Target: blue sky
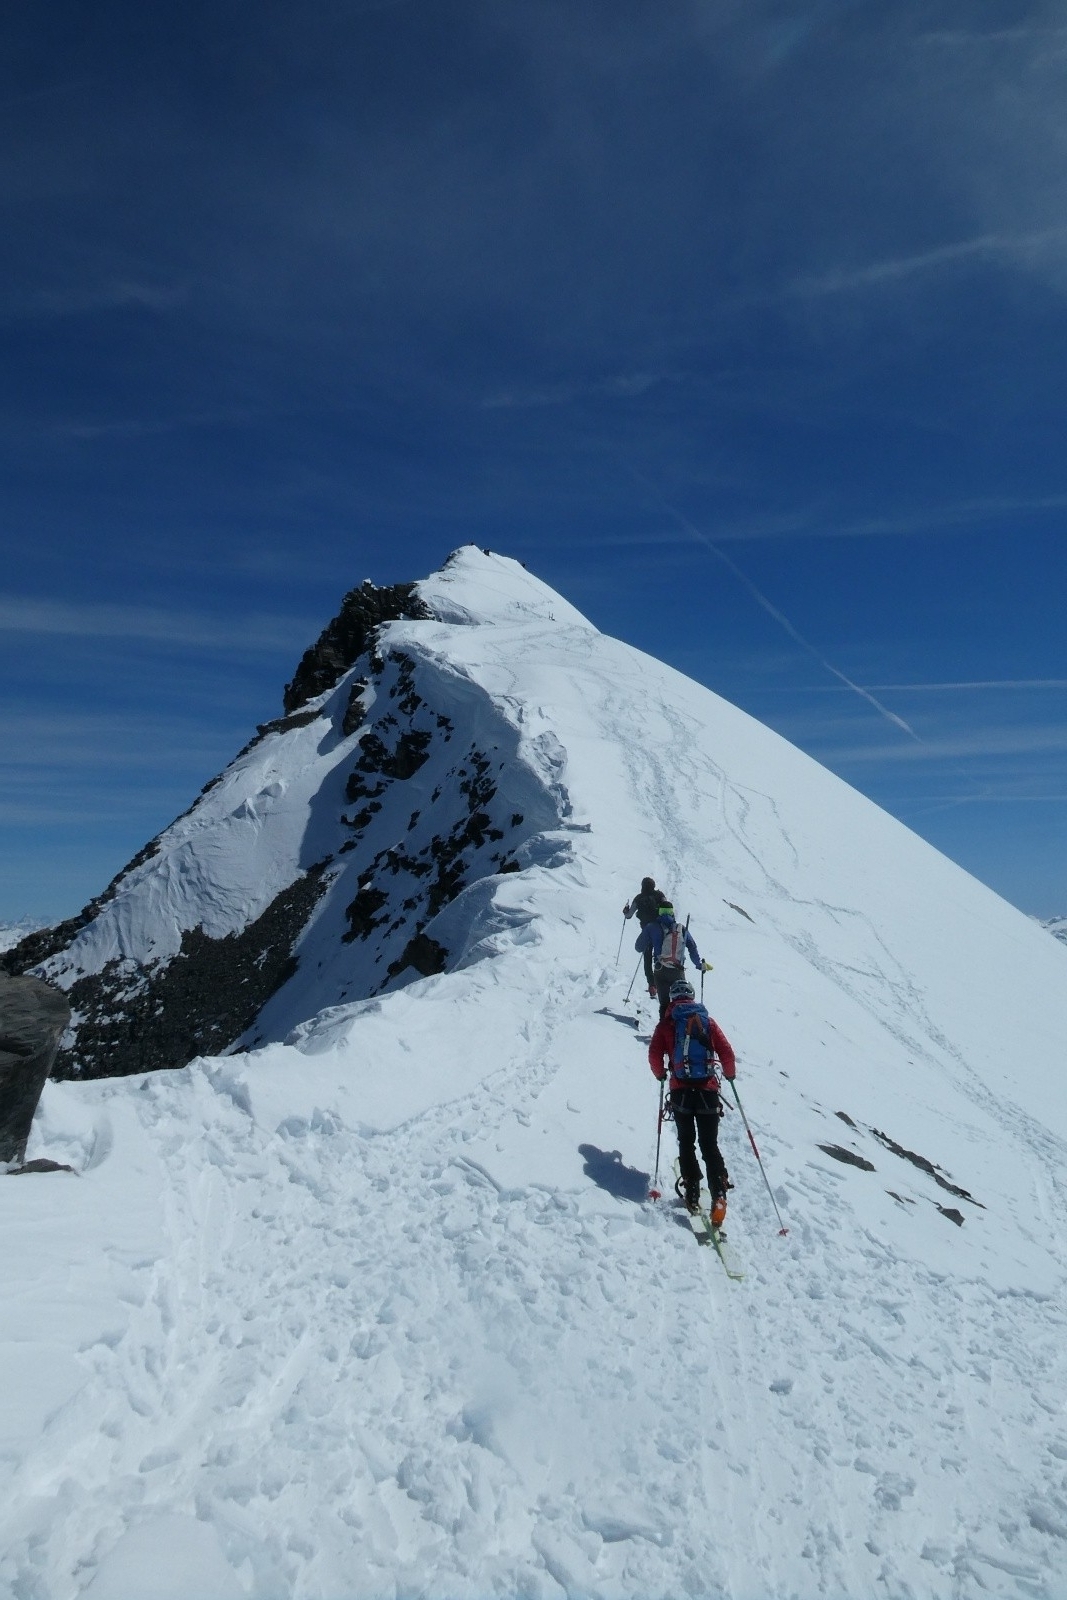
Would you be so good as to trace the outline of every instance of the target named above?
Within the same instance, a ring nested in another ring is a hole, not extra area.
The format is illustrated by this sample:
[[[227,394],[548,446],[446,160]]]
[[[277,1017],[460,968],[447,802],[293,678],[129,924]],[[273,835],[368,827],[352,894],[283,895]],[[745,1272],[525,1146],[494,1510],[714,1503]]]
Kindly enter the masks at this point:
[[[298,657],[354,583],[422,577],[468,539],[519,557],[606,630],[670,661],[780,731],[1028,912],[1067,910],[1067,428],[1067,24],[1060,4],[747,0],[327,0],[305,7],[253,0],[165,7],[57,2],[11,9],[0,31],[0,660],[3,669],[0,920],[72,914],[182,809],[279,704]]]

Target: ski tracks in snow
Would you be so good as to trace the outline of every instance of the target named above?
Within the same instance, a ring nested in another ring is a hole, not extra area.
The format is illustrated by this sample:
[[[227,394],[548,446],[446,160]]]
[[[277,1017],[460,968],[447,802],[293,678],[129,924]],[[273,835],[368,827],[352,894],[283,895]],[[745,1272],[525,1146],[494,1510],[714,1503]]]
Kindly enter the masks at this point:
[[[48,1538],[13,1552],[20,1600],[66,1600],[127,1530],[176,1513],[209,1525],[246,1591],[260,1599],[336,1596],[628,1596],[876,1593],[955,1600],[975,1592],[1057,1599],[1067,1523],[1067,1440],[1062,1403],[1064,1315],[1050,1303],[961,1287],[898,1261],[879,1239],[849,1231],[846,1212],[812,1186],[789,1241],[778,1240],[748,1170],[731,1202],[731,1234],[745,1262],[746,1284],[733,1286],[671,1208],[626,1204],[600,1192],[503,1183],[474,1151],[553,1089],[550,1024],[497,1086],[382,1134],[359,1135],[325,1110],[266,1129],[227,1090],[224,1073],[149,1078],[135,1101],[162,1168],[169,1253],[153,1268],[126,1330],[86,1352],[90,1376],[78,1399],[47,1431],[33,1474],[64,1509]],[[1020,1491],[1007,1414],[1044,1431],[1047,1478]],[[857,1285],[873,1283],[878,1298],[857,1300]]]
[[[488,1034],[507,1048],[477,1088],[376,1133],[351,1124],[327,1102],[300,1116],[259,1113],[252,1058],[245,1093],[227,1063],[79,1088],[102,1122],[115,1111],[116,1141],[84,1176],[85,1192],[119,1160],[145,1168],[162,1200],[162,1249],[128,1262],[124,1312],[80,1350],[83,1387],[48,1419],[36,1449],[12,1469],[0,1578],[18,1600],[73,1600],[131,1534],[177,1516],[210,1530],[241,1590],[257,1600],[449,1600],[777,1596],[816,1600],[883,1593],[890,1600],[969,1600],[976,1594],[1061,1600],[1067,1572],[1067,1317],[1055,1297],[1011,1291],[905,1258],[840,1195],[847,1180],[761,1130],[763,1153],[792,1232],[781,1241],[736,1116],[723,1137],[735,1182],[728,1227],[747,1279],[733,1285],[670,1206],[632,1203],[581,1177],[576,1152],[585,1140],[631,1164],[646,1155],[656,1102],[641,1049],[597,1009],[623,992],[611,975],[591,974],[585,922],[561,892],[537,908],[555,921],[554,943],[509,952],[509,988],[481,990]],[[879,1025],[939,1045],[914,985],[868,922],[788,889],[800,856],[771,797],[729,782],[666,692],[652,698],[650,737],[633,738],[634,687],[595,670],[588,639],[576,641],[583,700],[631,791],[615,797],[621,838],[655,842],[678,897],[715,883],[745,900],[759,866],[759,920]],[[576,849],[572,889],[604,840],[593,837]],[[358,1031],[342,1071],[360,1071]],[[1020,1467],[1018,1419],[1029,1432]]]

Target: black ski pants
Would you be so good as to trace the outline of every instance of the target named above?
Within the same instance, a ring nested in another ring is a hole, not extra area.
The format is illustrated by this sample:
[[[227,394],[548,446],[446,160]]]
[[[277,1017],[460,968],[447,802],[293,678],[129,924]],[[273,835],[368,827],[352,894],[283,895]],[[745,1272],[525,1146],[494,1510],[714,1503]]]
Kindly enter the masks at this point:
[[[654,980],[659,1002],[659,1010],[660,1020],[664,1016],[669,1004],[669,992],[673,983],[684,977],[684,968],[677,966],[657,965],[655,969]]]
[[[672,1090],[670,1099],[677,1130],[679,1150],[679,1172],[683,1182],[700,1182],[702,1174],[696,1154],[697,1140],[706,1168],[709,1189],[712,1194],[725,1193],[729,1182],[727,1169],[718,1145],[718,1132],[723,1110],[719,1094],[716,1090],[687,1087]]]

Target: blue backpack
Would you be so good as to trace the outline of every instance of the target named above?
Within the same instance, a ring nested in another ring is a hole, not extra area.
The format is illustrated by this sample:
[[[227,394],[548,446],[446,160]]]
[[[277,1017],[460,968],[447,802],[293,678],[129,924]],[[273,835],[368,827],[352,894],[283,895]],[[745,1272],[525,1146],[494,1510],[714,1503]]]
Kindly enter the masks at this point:
[[[678,1079],[707,1083],[711,1080],[710,1087],[718,1087],[718,1081],[715,1071],[715,1059],[709,1024],[709,1014],[703,1005],[695,1001],[674,1002],[671,1008],[671,1016],[674,1026],[674,1037],[671,1058],[672,1073]]]

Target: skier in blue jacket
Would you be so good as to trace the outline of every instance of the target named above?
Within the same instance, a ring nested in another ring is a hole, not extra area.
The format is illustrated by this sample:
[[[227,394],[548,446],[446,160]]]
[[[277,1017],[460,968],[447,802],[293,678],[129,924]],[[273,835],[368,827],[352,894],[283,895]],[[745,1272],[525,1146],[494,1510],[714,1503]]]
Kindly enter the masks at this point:
[[[687,951],[698,971],[710,970],[707,963],[702,960],[693,937],[687,928],[677,924],[672,904],[665,901],[660,904],[658,919],[644,926],[634,946],[643,956],[645,974],[650,996],[658,996],[661,1019],[667,1010],[671,986],[684,976],[685,955]]]

